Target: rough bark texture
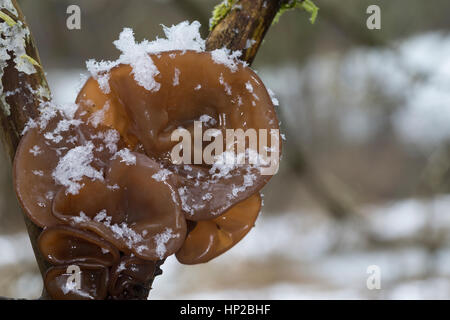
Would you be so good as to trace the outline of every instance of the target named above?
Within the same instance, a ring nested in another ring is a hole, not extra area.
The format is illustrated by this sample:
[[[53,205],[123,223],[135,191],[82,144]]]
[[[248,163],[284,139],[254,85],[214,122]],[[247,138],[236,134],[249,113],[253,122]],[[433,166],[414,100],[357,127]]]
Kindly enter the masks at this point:
[[[7,61],[7,65],[4,69],[3,77],[1,79],[3,86],[3,92],[0,92],[0,136],[4,147],[12,163],[14,157],[15,151],[20,140],[21,134],[27,121],[31,118],[35,118],[38,114],[38,107],[41,101],[47,99],[43,96],[49,96],[50,91],[42,68],[36,66],[36,73],[29,75],[18,71],[13,60],[14,56],[10,53],[11,59]],[[36,225],[34,225],[24,214],[25,222],[38,265],[42,275],[49,266],[38,251],[37,247],[37,239],[41,231]],[[40,64],[40,60],[37,50],[30,33],[26,41],[26,54],[32,58]],[[22,28],[28,28],[23,15],[18,5],[16,0],[12,0],[12,3],[17,10],[18,16],[3,8],[2,12],[10,16],[14,21],[23,23]],[[0,30],[0,37],[5,38],[4,30]],[[13,92],[17,89],[20,89],[14,94],[6,94],[9,92]]]
[[[38,106],[50,93],[44,72],[41,67],[36,67],[37,72],[31,75],[20,72],[16,69],[12,58],[7,62],[2,79],[4,90],[0,94],[0,106],[3,111],[0,112],[0,136],[6,151],[12,161],[23,130],[28,120],[38,117]],[[284,0],[241,0],[216,26],[207,39],[207,50],[226,47],[232,50],[243,50],[242,59],[251,63],[255,57],[260,45],[276,14]],[[27,228],[40,271],[44,275],[49,266],[43,258],[36,246],[41,229],[36,226],[24,215]],[[26,42],[26,51],[28,55],[42,65],[30,31],[30,35]],[[19,21],[23,24],[23,28],[28,28],[16,0],[11,0],[19,15],[17,16],[5,9],[0,9],[15,21]],[[254,40],[253,45],[248,48],[246,40]],[[6,94],[15,90],[20,89],[14,94]],[[4,37],[3,30],[0,30],[0,36]],[[47,298],[44,291],[43,298]],[[42,92],[46,93],[43,97]]]
[[[206,47],[207,51],[225,47],[232,50],[242,50],[243,53],[241,59],[251,64],[255,57],[266,33],[270,27],[275,16],[279,10],[282,4],[286,2],[285,0],[241,0],[236,3],[230,11],[214,28],[211,32],[207,40]]]

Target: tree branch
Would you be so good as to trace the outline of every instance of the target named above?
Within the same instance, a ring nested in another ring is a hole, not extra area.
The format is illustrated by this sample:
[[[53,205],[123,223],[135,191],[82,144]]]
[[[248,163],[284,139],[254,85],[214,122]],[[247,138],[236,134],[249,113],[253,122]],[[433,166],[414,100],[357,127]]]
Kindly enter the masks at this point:
[[[231,50],[242,50],[242,54],[241,59],[251,64],[255,57],[266,33],[272,24],[274,18],[281,6],[287,0],[241,0],[236,3],[225,17],[214,27],[209,36],[206,43],[206,50],[213,50],[225,47]]]
[[[23,51],[36,62],[41,66],[39,55],[24,17],[16,0],[10,1],[3,1],[0,7],[1,12],[9,16],[15,23],[10,29],[4,28],[0,31],[0,38],[10,41],[12,36],[24,35],[23,48],[20,48],[20,42],[17,43],[17,50],[8,51],[10,58],[7,60],[0,60],[0,74],[1,78],[0,95],[0,138],[11,162],[13,161],[16,148],[20,140],[22,132],[28,120],[38,116],[38,107],[41,102],[50,99],[50,91],[45,76],[44,72],[40,66],[34,65],[35,72],[31,74],[19,71],[18,63],[29,64],[33,64],[24,57],[16,57],[17,53]],[[24,213],[25,222],[34,252],[42,277],[49,266],[45,261],[37,248],[37,239],[41,231],[38,227],[31,222]],[[45,289],[42,295],[45,296]]]

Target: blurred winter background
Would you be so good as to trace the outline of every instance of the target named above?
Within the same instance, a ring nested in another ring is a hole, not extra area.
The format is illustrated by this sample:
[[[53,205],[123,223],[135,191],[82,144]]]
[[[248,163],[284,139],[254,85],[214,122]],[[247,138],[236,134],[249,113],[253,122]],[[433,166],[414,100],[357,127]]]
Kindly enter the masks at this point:
[[[164,274],[155,281],[151,297],[155,299],[204,298],[301,299],[305,298],[380,299],[450,298],[450,39],[449,0],[435,0],[431,3],[423,0],[314,0],[321,10],[315,26],[310,24],[305,12],[289,12],[270,30],[253,66],[280,100],[279,115],[286,138],[281,171],[264,190],[265,205],[256,226],[243,241],[227,253],[206,265],[184,266],[171,257],[163,266]],[[60,102],[74,101],[85,61],[90,58],[105,59],[118,57],[112,44],[123,27],[133,27],[139,40],[162,35],[160,24],[171,25],[184,20],[199,20],[203,26],[202,32],[206,37],[209,16],[216,0],[114,0],[19,0],[34,34],[55,99]],[[11,185],[11,168],[4,159],[1,167],[0,224],[0,296],[33,298],[39,296],[42,285]],[[82,30],[70,31],[64,26],[68,4],[78,4],[82,11]],[[373,31],[366,29],[366,9],[371,3],[381,6],[382,29]],[[381,271],[381,290],[367,290],[367,267],[378,265]]]

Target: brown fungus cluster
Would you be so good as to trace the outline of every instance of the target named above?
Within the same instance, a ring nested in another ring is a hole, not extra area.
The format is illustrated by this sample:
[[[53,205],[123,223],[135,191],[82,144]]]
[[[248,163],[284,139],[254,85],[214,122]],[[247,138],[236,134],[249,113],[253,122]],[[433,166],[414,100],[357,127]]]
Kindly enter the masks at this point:
[[[43,255],[53,266],[46,274],[45,287],[54,299],[141,299],[147,294],[153,278],[159,271],[160,263],[173,253],[182,264],[193,264],[207,262],[228,250],[243,238],[254,225],[261,207],[259,191],[272,175],[262,175],[258,167],[247,163],[224,168],[214,164],[174,164],[170,154],[178,142],[171,139],[172,131],[183,128],[195,135],[195,122],[203,119],[206,129],[219,129],[225,144],[226,129],[278,129],[278,122],[270,96],[259,77],[249,68],[240,63],[233,69],[214,61],[210,53],[189,51],[171,51],[150,55],[158,72],[153,78],[159,86],[153,90],[146,89],[136,81],[131,65],[121,64],[108,71],[108,91],[99,85],[98,79],[89,78],[76,99],[77,109],[71,117],[60,109],[47,107],[23,137],[17,151],[14,167],[15,188],[24,211],[34,223],[43,228],[39,241],[39,248]],[[69,266],[78,266],[81,271],[81,287],[71,287]]]

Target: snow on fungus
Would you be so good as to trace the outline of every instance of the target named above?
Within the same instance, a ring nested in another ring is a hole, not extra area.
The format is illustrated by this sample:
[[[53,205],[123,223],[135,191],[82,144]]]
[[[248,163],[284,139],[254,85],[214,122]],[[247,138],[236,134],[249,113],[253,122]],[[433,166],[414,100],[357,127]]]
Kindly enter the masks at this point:
[[[171,140],[171,132],[180,127],[192,132],[196,121],[215,132],[211,137],[224,139],[228,130],[256,129],[258,142],[260,130],[279,130],[278,122],[273,105],[276,100],[253,70],[239,59],[241,51],[232,52],[225,48],[207,52],[199,31],[200,23],[187,21],[164,29],[165,37],[137,42],[133,30],[125,28],[114,44],[121,53],[116,61],[101,61],[89,60],[86,64],[91,76],[83,85],[74,104],[58,106],[51,101],[42,102],[39,108],[40,117],[28,121],[14,161],[14,184],[21,206],[32,221],[44,229],[39,239],[39,249],[54,267],[48,270],[44,281],[47,290],[53,299],[93,299],[139,297],[149,289],[150,281],[158,271],[160,261],[175,253],[180,262],[187,264],[206,262],[228,250],[244,237],[253,226],[261,206],[260,190],[272,176],[262,175],[259,167],[263,162],[248,163],[240,161],[259,157],[252,148],[236,154],[228,150],[215,156],[214,162],[206,164],[175,164],[170,161],[171,152],[177,142]],[[64,269],[74,262],[83,271],[81,288],[65,284],[68,276]],[[22,64],[23,73],[28,66]],[[197,72],[200,64],[203,72]]]

